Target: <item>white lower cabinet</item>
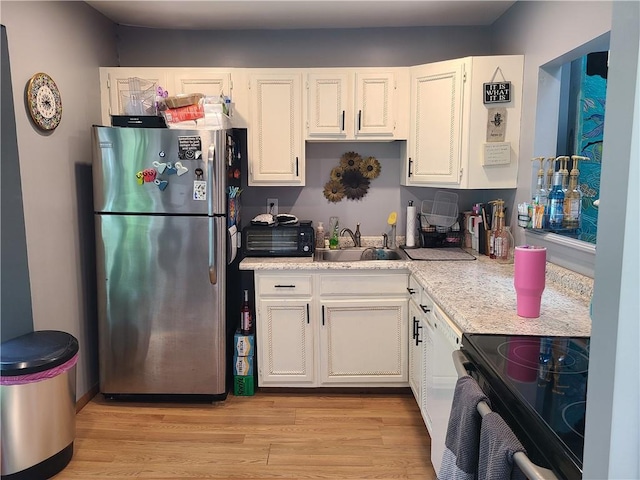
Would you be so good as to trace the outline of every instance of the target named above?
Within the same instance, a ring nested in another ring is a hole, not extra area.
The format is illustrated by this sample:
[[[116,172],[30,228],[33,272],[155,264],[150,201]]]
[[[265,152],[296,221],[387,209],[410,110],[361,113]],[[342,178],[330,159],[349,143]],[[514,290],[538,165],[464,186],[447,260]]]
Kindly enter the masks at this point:
[[[310,323],[309,301],[305,301],[289,299],[264,299],[259,302],[258,325],[261,341],[259,351],[259,378],[262,385],[278,384],[282,383],[304,385],[310,385],[315,382],[314,337]]]
[[[372,299],[363,301],[349,300],[322,301],[322,314],[319,343],[321,375],[320,380],[321,384],[338,384],[353,383],[373,385],[380,383],[406,383],[408,379],[407,360],[407,326],[406,300],[398,299]]]
[[[419,405],[421,404],[422,392],[422,385],[424,376],[422,371],[423,367],[424,348],[424,344],[421,321],[422,313],[419,307],[412,299],[409,303],[409,351],[409,382],[413,395]]]
[[[260,386],[312,386],[316,383],[315,338],[311,315],[312,289],[313,279],[311,275],[302,275],[256,274],[256,331],[259,344],[257,349],[258,361],[258,380]]]
[[[431,460],[436,472],[439,472],[444,451],[446,434],[453,396],[457,379],[457,375],[452,358],[452,353],[460,347],[462,333],[415,279],[411,275],[408,289],[410,294],[409,311],[409,321],[414,324],[409,327],[409,332],[413,337],[413,341],[410,340],[409,364],[410,372],[410,384],[424,421],[431,438]]]
[[[256,328],[258,385],[268,387],[295,387],[350,386],[395,387],[408,385],[407,273],[366,272],[293,274],[289,272],[259,271],[255,273],[256,285]]]

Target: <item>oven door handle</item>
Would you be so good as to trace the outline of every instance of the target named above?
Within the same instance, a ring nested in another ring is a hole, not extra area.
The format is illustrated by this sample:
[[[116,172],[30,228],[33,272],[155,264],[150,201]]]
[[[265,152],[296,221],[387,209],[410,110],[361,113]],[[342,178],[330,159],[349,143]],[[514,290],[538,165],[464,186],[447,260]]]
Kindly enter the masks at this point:
[[[524,452],[516,452],[513,457],[516,464],[529,480],[558,480],[558,477],[550,470],[539,466],[533,463]],[[461,350],[455,350],[452,355],[454,365],[459,378],[469,375],[467,368],[471,363],[466,356]],[[478,413],[483,417],[492,411],[485,401],[480,401],[477,406]]]

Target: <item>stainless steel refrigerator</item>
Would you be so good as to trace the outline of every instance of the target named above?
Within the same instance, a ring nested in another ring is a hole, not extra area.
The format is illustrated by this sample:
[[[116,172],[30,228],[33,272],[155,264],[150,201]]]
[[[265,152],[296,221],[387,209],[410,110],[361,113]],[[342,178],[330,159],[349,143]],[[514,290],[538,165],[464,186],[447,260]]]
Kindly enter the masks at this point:
[[[239,180],[232,130],[180,130],[157,128],[126,128],[94,126],[92,130],[94,201],[97,251],[100,391],[108,398],[123,396],[204,396],[213,400],[226,398],[227,344],[226,311],[227,266],[235,255],[235,224],[238,209],[234,207],[229,217],[229,178]]]

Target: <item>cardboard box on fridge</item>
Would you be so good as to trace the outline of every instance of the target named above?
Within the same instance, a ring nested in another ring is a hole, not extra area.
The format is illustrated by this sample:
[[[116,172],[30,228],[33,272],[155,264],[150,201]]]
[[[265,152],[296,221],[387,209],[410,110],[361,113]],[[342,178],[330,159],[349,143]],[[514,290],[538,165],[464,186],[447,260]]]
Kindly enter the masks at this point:
[[[237,376],[252,376],[254,369],[254,356],[239,356],[235,355],[233,359],[234,366],[233,367],[233,374]]]
[[[255,338],[254,334],[243,334],[237,331],[234,336],[234,356],[253,356],[255,348]]]

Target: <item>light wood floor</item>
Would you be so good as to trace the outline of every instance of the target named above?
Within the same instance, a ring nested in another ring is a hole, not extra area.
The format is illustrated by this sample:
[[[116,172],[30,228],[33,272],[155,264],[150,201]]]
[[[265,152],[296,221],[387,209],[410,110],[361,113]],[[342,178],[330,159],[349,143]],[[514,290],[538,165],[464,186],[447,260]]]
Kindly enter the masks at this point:
[[[259,392],[253,397],[236,397],[230,394],[227,401],[215,404],[139,404],[105,401],[100,394],[93,398],[77,415],[76,435],[73,460],[54,479],[198,479],[395,479],[436,480],[430,461],[430,440],[415,401],[409,393],[380,394],[268,393]]]

